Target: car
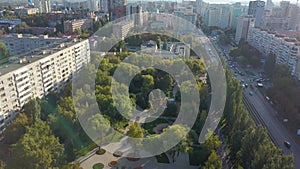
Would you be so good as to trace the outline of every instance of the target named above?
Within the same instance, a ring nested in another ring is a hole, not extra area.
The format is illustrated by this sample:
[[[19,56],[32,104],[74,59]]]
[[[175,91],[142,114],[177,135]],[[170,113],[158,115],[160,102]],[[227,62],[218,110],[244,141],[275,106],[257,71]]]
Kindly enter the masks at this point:
[[[284,141],[284,145],[289,149],[291,148],[291,146],[290,142],[286,141]]]
[[[246,82],[245,85],[246,89],[248,86],[248,84]]]
[[[263,87],[263,84],[261,83],[257,83],[258,88],[259,87]]]
[[[250,96],[253,96],[253,92],[251,90],[249,93]]]
[[[265,96],[266,100],[270,101],[269,100],[271,99],[267,96]]]

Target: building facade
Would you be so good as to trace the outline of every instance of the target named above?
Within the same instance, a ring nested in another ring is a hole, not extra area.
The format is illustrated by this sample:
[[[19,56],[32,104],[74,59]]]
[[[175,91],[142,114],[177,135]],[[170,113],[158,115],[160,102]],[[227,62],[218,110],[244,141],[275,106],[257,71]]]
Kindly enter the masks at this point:
[[[131,29],[132,28],[134,27],[134,22],[131,20],[128,21],[124,20],[124,21],[114,24],[114,26],[112,26],[112,31],[115,36],[119,38],[124,39],[127,35]]]
[[[20,55],[27,53],[42,47],[51,45],[52,44],[56,42],[61,42],[65,40],[64,38],[60,38],[48,37],[48,35],[32,36],[34,35],[28,34],[10,34],[6,35],[3,35],[0,40],[1,41],[5,44],[10,53],[11,56]]]
[[[235,41],[238,45],[242,39],[246,41],[247,39],[249,28],[254,27],[255,23],[255,19],[251,16],[253,15],[245,15],[247,16],[242,16],[238,19],[237,24],[235,37]]]
[[[72,33],[76,30],[87,29],[91,28],[93,25],[93,20],[91,19],[73,19],[75,20],[70,20],[64,21],[64,32],[67,33]]]
[[[296,38],[291,38],[283,34],[278,33],[260,29],[258,28],[250,28],[247,41],[250,45],[254,47],[266,56],[270,54],[271,53],[275,55],[276,57],[276,63],[279,64],[283,64],[288,66],[291,72],[291,74],[300,80],[300,42],[295,39]]]
[[[264,10],[265,2],[263,1],[258,0],[256,1],[251,1],[249,2],[248,15],[252,15],[255,19],[255,26],[260,26],[264,15]]]
[[[83,40],[69,39],[69,41],[59,44],[52,48],[46,48],[37,51],[29,55],[24,56],[20,58],[11,59],[10,62],[0,66],[0,128],[3,128],[8,121],[21,109],[27,101],[33,98],[41,98],[52,91],[58,91],[64,88],[67,83],[88,63],[90,62],[90,48],[88,40]]]

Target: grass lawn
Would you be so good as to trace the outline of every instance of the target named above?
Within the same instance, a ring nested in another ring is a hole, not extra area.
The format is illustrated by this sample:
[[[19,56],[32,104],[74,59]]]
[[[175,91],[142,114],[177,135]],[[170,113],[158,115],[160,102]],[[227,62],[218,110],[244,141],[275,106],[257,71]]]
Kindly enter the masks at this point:
[[[152,130],[156,125],[164,123],[169,123],[169,121],[165,119],[157,118],[157,119],[148,123],[145,123],[143,126],[143,128],[149,132],[149,133],[153,134],[153,131]]]
[[[189,152],[189,159],[190,165],[196,166],[203,165],[205,161],[207,161],[208,158],[210,154],[210,151],[206,148],[204,146],[200,145],[200,147],[193,147],[193,151],[191,152]]]
[[[158,163],[170,163],[168,158],[166,154],[164,153],[161,154],[156,156],[155,156],[157,160]]]

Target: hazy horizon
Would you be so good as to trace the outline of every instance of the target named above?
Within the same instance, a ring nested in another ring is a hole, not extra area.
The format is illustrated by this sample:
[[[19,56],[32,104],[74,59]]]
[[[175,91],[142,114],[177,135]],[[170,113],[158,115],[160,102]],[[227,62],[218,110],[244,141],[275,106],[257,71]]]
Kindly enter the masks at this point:
[[[251,0],[202,0],[205,2],[212,3],[216,4],[214,3],[222,3],[220,4],[229,3],[233,3],[237,2],[246,3],[250,1]],[[131,2],[148,1],[169,1],[180,2],[183,0],[128,0],[126,1]],[[0,2],[4,2],[17,3],[27,3],[28,0],[0,0]],[[280,4],[278,3],[282,1],[283,0],[273,0],[271,1],[275,3],[276,4]],[[297,3],[297,0],[287,0],[289,1],[293,4]],[[51,0],[52,3],[57,2],[55,1],[61,2],[64,0]],[[84,0],[67,0],[70,1],[86,1]],[[192,1],[196,1],[194,0],[189,0]],[[266,0],[261,0],[264,1],[266,2]]]

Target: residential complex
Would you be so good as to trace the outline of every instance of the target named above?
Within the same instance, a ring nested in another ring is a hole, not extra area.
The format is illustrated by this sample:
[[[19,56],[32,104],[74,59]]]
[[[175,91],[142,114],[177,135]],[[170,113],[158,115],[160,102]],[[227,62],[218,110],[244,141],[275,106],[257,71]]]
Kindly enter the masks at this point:
[[[10,117],[15,115],[30,98],[40,98],[52,91],[58,91],[64,87],[72,78],[78,72],[90,61],[90,48],[88,40],[69,39],[69,40],[62,43],[57,43],[53,48],[46,47],[28,55],[20,57],[11,58],[9,63],[4,64],[0,66],[0,127],[2,128],[10,119]]]
[[[25,53],[28,53],[42,47],[50,45],[55,42],[61,42],[65,40],[64,38],[47,37],[49,36],[47,35],[32,36],[31,34],[7,34],[9,35],[4,35],[0,40],[1,41],[3,41],[10,53],[10,55],[14,56],[17,55],[21,55]]]
[[[288,66],[291,71],[291,74],[298,78],[300,81],[300,42],[295,39],[285,35],[285,34],[264,30],[257,28],[253,27],[249,29],[248,37],[247,40],[249,44],[257,49],[266,56],[270,54],[271,53],[275,55],[276,57],[276,63],[279,64],[284,64]]]

